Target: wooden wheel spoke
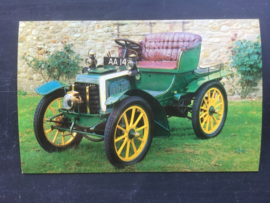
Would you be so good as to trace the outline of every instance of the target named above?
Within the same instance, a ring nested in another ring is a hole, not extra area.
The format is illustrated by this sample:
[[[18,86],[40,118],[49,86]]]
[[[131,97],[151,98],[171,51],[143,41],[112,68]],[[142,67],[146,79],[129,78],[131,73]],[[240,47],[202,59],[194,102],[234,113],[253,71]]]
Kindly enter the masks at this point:
[[[120,157],[120,155],[124,147],[127,142],[127,139],[125,139],[119,150],[118,149],[117,153]]]
[[[127,133],[126,129],[125,129],[122,127],[118,125],[117,124],[117,128],[125,132],[126,133]]]
[[[206,125],[206,129],[208,132],[209,127],[209,123],[210,117],[208,116]]]
[[[131,117],[130,126],[131,128],[133,125],[134,118],[135,114],[135,110],[137,109],[133,108],[132,111]]]
[[[201,118],[205,117],[208,113],[209,112],[206,112],[199,117]]]
[[[213,129],[214,128],[213,124],[213,120],[212,117],[214,116],[210,117],[210,128]]]
[[[217,100],[220,96],[220,95],[219,93],[215,99],[214,98],[213,104],[216,104]]]
[[[49,108],[52,112],[55,116],[56,114],[56,113],[54,109],[50,106],[49,107]]]
[[[209,104],[210,104],[212,100],[211,95],[211,91],[209,90],[207,91],[208,99]]]
[[[207,108],[208,104],[207,101],[204,96],[203,100]]]
[[[218,123],[218,122],[214,115],[213,114],[213,118],[216,124]]]
[[[134,124],[133,127],[136,127],[138,123],[144,114],[142,113],[141,113]]]
[[[57,100],[58,104],[58,107],[61,108],[61,99],[59,99]]]
[[[134,153],[138,152],[137,151],[134,141],[133,139],[132,141],[131,141]]]
[[[139,131],[147,127],[145,124],[144,126],[143,126],[139,128],[135,129],[135,132]]]
[[[206,121],[209,116],[208,114],[204,119],[202,125],[203,126],[204,125]]]
[[[62,132],[62,144],[65,145],[65,139],[64,132]]]
[[[123,116],[124,118],[126,128],[128,128],[129,125],[126,114],[125,112]]]
[[[130,145],[130,140],[127,141],[126,153],[125,158],[128,158],[129,157]]]
[[[213,100],[216,93],[216,90],[213,90],[212,96],[211,100],[212,98]]]
[[[52,142],[55,143],[57,137],[59,133],[58,129],[57,131],[54,138]]]
[[[214,108],[216,108],[223,104],[221,101],[220,103],[214,106]]]
[[[202,110],[208,110],[208,109],[202,106],[199,108]]]
[[[47,130],[44,132],[47,134],[52,131],[52,128],[51,128]]]
[[[137,139],[141,141],[141,142],[145,142],[144,141],[143,139],[139,137],[134,137]]]
[[[125,138],[126,136],[127,135],[122,135],[124,136],[121,136],[116,139],[115,138],[115,143]]]

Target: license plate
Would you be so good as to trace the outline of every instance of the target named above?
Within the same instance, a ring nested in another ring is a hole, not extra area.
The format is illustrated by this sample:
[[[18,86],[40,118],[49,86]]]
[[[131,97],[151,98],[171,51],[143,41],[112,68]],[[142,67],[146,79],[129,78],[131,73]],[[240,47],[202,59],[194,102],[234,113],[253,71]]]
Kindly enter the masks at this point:
[[[104,57],[104,65],[120,66],[126,66],[127,62],[127,59],[126,58],[112,57]]]

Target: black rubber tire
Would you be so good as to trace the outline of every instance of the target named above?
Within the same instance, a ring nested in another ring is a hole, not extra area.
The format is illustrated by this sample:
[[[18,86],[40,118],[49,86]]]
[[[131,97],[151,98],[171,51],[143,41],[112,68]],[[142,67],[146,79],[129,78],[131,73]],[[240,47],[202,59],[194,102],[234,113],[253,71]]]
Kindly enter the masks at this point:
[[[109,117],[106,125],[104,137],[104,141],[105,151],[108,159],[112,165],[118,168],[122,168],[129,165],[132,165],[142,160],[143,160],[149,149],[153,138],[153,133],[152,135],[154,123],[153,114],[152,110],[150,106],[145,100],[140,97],[135,96],[131,96],[124,99],[117,104],[116,105],[111,113]],[[149,124],[149,131],[148,138],[144,147],[142,151],[134,160],[130,161],[127,162],[120,159],[117,154],[114,145],[114,135],[117,123],[120,117],[126,109],[134,105],[141,107],[146,113],[148,118]]]
[[[64,97],[64,92],[63,90],[59,90],[43,97],[40,101],[36,109],[34,117],[34,130],[36,138],[41,147],[48,152],[62,151],[75,146],[79,144],[84,136],[81,134],[77,133],[74,139],[68,144],[64,146],[59,147],[54,145],[49,142],[44,132],[43,125],[43,120],[45,112],[49,104],[53,101],[58,98]]]
[[[197,94],[194,101],[192,109],[192,121],[193,129],[197,137],[201,139],[206,139],[214,137],[218,135],[221,131],[224,125],[226,120],[228,107],[227,96],[226,92],[223,86],[220,82],[215,81],[211,81],[203,85],[197,92]],[[203,98],[207,91],[211,88],[213,88],[213,87],[218,89],[221,93],[223,97],[224,101],[224,110],[223,117],[218,127],[213,133],[209,134],[205,133],[201,127],[200,122],[199,116],[200,114],[200,106]]]

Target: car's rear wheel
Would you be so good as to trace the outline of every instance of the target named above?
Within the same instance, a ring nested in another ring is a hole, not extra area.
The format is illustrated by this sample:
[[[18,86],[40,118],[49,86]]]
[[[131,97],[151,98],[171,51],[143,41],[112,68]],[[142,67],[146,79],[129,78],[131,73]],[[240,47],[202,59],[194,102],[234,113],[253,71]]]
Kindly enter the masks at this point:
[[[226,118],[227,114],[227,97],[226,92],[224,88],[221,83],[214,81],[206,84],[199,89],[194,101],[192,111],[192,123],[195,134],[200,138],[203,139],[214,137],[218,135],[221,131],[225,123]]]
[[[53,93],[45,96],[44,96],[39,103],[36,109],[34,119],[34,129],[36,138],[41,147],[48,152],[61,151],[79,144],[82,139],[82,134],[76,133],[71,133],[68,131],[54,129],[53,126],[57,126],[67,128],[69,128],[71,124],[71,121],[62,115],[58,116],[55,116],[59,114],[58,109],[61,108],[62,103],[64,95],[64,91],[57,91]],[[54,117],[50,122],[48,118],[51,118]]]
[[[125,166],[134,164],[142,160],[145,156],[150,147],[152,141],[152,137],[153,115],[151,108],[147,102],[143,98],[132,96],[124,99],[115,106],[108,119],[105,130],[104,141],[105,148],[106,154],[110,163],[116,167],[120,168]]]

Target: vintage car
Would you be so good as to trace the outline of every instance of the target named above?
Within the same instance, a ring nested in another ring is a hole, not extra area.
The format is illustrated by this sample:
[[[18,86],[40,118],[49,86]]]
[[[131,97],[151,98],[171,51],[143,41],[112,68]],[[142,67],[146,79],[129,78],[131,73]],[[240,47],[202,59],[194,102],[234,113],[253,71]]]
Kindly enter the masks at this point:
[[[122,167],[134,164],[143,159],[150,147],[153,137],[170,137],[170,130],[168,118],[172,116],[191,119],[195,135],[202,139],[215,137],[220,133],[225,123],[227,112],[227,96],[224,88],[220,81],[223,77],[232,74],[221,64],[206,68],[198,67],[200,55],[202,37],[196,34],[177,32],[167,32],[165,33],[151,33],[145,36],[142,41],[138,43],[128,39],[119,38],[114,40],[119,46],[119,57],[105,56],[103,65],[97,65],[95,53],[90,51],[89,56],[86,60],[88,66],[82,70],[82,74],[77,75],[74,84],[68,85],[58,81],[51,81],[36,88],[36,92],[44,96],[38,104],[34,118],[34,129],[37,140],[43,149],[49,152],[61,151],[79,144],[83,137],[94,142],[104,141],[105,152],[110,163],[116,167]]]

